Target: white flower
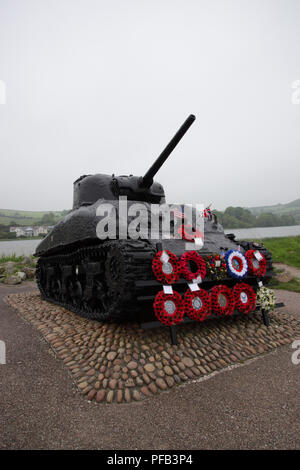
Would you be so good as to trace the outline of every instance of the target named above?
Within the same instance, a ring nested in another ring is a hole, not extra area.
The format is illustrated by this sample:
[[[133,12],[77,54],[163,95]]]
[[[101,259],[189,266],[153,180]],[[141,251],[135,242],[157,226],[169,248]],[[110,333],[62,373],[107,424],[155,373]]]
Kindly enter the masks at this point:
[[[262,287],[257,291],[256,296],[256,306],[261,309],[267,310],[274,310],[275,306],[275,296],[273,291],[265,287]]]

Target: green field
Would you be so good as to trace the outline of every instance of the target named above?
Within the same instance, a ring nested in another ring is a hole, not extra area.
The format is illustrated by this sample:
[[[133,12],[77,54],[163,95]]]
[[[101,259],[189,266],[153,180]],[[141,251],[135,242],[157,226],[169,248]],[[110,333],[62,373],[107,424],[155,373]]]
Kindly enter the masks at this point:
[[[273,258],[273,262],[278,263],[284,263],[288,265],[300,268],[300,235],[295,237],[272,238],[260,240],[264,245],[272,254]]]
[[[61,219],[68,211],[28,211],[16,210],[0,209],[0,225],[10,225],[17,224],[23,226],[32,226],[42,224],[48,225],[47,224],[51,225]],[[49,223],[46,223],[48,219]],[[49,219],[50,213],[51,215]]]
[[[268,250],[272,253],[273,261],[275,263],[283,263],[300,269],[300,235],[295,237],[291,237],[273,238],[258,240],[256,241],[261,241]],[[284,283],[280,282],[273,278],[269,286],[276,289],[281,289],[296,292],[300,292],[300,278],[295,278],[288,282]]]

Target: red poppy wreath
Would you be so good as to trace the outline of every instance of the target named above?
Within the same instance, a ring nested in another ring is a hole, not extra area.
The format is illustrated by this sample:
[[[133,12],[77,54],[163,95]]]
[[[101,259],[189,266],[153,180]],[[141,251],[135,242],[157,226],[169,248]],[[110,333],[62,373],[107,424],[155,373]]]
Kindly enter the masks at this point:
[[[152,261],[152,269],[155,276],[158,281],[164,283],[171,284],[177,282],[179,278],[180,274],[180,262],[177,256],[173,253],[168,250],[163,251],[159,251],[154,257]]]
[[[232,315],[234,308],[234,297],[232,291],[225,285],[217,285],[212,288],[210,293],[211,299],[211,304],[212,312],[219,316],[228,315]]]
[[[245,254],[248,264],[249,273],[253,275],[258,277],[262,277],[265,275],[266,271],[266,259],[262,253],[257,250],[248,250]]]
[[[233,289],[233,293],[235,302],[235,306],[237,309],[239,311],[246,314],[255,309],[256,303],[256,294],[252,287],[245,283],[241,283],[235,285]]]
[[[191,291],[189,288],[184,295],[184,308],[185,312],[191,320],[201,321],[205,320],[208,315],[209,317],[210,311],[210,297],[207,291],[203,289],[199,289],[198,291]]]
[[[186,251],[181,257],[180,264],[181,262],[181,272],[184,278],[188,281],[192,281],[201,282],[205,278],[206,272],[206,265],[204,260],[197,251]]]
[[[182,321],[184,314],[184,304],[181,295],[177,292],[173,290],[173,294],[165,294],[162,290],[156,295],[153,306],[155,314],[158,320],[165,325],[169,326],[176,325]]]

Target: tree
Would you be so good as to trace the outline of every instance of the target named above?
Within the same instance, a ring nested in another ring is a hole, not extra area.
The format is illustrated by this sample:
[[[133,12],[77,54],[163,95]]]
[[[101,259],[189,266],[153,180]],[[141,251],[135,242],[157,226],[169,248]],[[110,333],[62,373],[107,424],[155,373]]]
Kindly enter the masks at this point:
[[[296,225],[296,223],[295,218],[291,215],[282,215],[281,218],[281,225],[283,226]]]
[[[257,226],[260,227],[269,227],[276,226],[280,225],[280,221],[278,217],[271,213],[262,213],[264,214],[260,214],[257,218]]]
[[[55,216],[52,211],[48,213],[44,214],[40,222],[41,222],[41,225],[54,225],[56,220],[55,221]]]

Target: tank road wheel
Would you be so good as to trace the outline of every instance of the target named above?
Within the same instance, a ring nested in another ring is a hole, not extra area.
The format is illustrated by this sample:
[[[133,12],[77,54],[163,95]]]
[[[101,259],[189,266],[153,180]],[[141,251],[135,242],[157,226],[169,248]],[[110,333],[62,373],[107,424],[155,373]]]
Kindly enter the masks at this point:
[[[76,300],[79,301],[82,299],[82,293],[83,293],[81,284],[79,280],[74,280],[72,284],[73,290],[73,295]]]
[[[107,313],[106,315],[107,307],[107,290],[104,285],[103,280],[100,276],[95,276],[93,279],[92,295],[85,299],[85,308],[90,319],[96,319],[102,321],[107,320]]]
[[[80,267],[80,276],[83,290],[81,307],[82,311],[81,314],[90,319],[105,320],[107,290],[104,284],[104,259],[101,263],[100,260],[86,261],[84,255],[82,259],[83,263]]]
[[[57,266],[54,265],[46,267],[46,280],[47,278],[46,287],[46,295],[54,299],[54,301],[59,302],[60,300],[62,290],[61,289],[61,282],[60,278],[61,278],[60,270]]]
[[[61,282],[59,279],[53,278],[50,284],[51,294],[54,299],[54,300],[59,301],[61,300],[62,288]]]
[[[69,278],[67,282],[67,291],[69,300],[75,307],[79,307],[80,303],[82,299],[82,288],[81,284],[79,280],[75,278]]]

